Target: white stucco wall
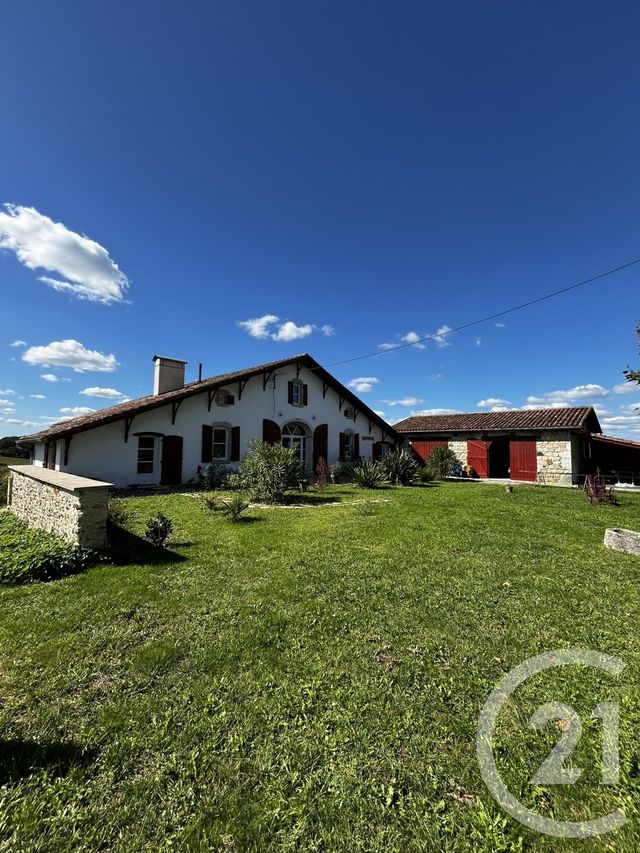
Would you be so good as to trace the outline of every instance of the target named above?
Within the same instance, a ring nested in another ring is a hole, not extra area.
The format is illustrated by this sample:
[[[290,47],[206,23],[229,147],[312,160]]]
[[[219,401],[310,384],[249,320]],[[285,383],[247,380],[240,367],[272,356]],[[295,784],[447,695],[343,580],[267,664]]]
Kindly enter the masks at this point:
[[[278,369],[274,382],[272,376],[264,392],[262,375],[249,379],[239,400],[237,382],[224,387],[236,398],[233,406],[218,406],[214,400],[209,413],[207,392],[183,400],[177,413],[175,425],[171,423],[171,404],[137,415],[131,425],[128,443],[124,441],[124,421],[119,421],[76,434],[71,441],[68,464],[64,466],[64,441],[58,441],[55,469],[108,481],[122,487],[134,484],[157,484],[160,480],[161,438],[156,439],[153,475],[137,475],[138,433],[152,432],[183,436],[183,483],[196,478],[202,452],[202,424],[222,424],[240,427],[240,454],[245,455],[251,438],[262,438],[263,418],[273,420],[281,427],[292,420],[303,423],[311,434],[318,425],[328,423],[328,463],[339,459],[339,434],[350,429],[359,435],[360,457],[371,458],[373,442],[383,440],[382,429],[375,424],[370,432],[368,416],[359,413],[355,421],[346,418],[339,406],[338,393],[329,387],[323,399],[323,381],[307,368],[301,368],[300,377],[308,386],[308,405],[301,408],[288,404],[288,381],[296,378],[295,364]],[[40,442],[35,449],[35,464],[43,465],[44,447]],[[312,454],[312,437],[308,444],[308,456]]]

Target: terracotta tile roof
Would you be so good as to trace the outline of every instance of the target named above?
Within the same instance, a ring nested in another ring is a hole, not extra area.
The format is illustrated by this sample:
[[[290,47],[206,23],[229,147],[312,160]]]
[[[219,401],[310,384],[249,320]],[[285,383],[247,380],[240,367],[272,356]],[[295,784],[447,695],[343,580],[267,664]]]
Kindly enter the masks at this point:
[[[482,432],[522,430],[549,430],[560,429],[601,431],[594,409],[590,406],[569,408],[526,410],[517,410],[498,412],[480,412],[440,415],[419,415],[406,418],[393,426],[398,433]]]
[[[626,439],[618,437],[598,434],[592,434],[591,437],[593,440],[615,445],[619,445],[623,447],[629,448],[640,451],[640,441],[635,441],[630,439]]]
[[[343,397],[355,406],[357,410],[384,429],[392,438],[395,434],[394,428],[372,410],[350,390],[344,386],[307,353],[306,353],[207,378],[199,382],[188,383],[184,387],[158,395],[149,395],[105,408],[89,414],[55,423],[46,429],[20,438],[20,442],[31,442],[47,440],[83,431],[163,406],[208,391],[224,387],[232,383],[271,372],[277,368],[299,363],[317,374]]]

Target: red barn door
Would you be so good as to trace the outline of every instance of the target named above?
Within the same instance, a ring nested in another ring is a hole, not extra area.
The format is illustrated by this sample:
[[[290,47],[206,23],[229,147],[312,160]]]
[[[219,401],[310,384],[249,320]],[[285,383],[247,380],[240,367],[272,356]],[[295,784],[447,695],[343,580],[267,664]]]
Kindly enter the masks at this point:
[[[485,478],[488,476],[488,452],[491,442],[479,440],[467,440],[467,465],[473,469],[478,477]]]
[[[535,481],[537,477],[537,444],[535,440],[524,440],[512,439],[510,442],[510,478],[516,480]]]
[[[425,463],[432,450],[437,446],[446,445],[447,441],[437,440],[430,440],[416,441],[414,440],[410,442],[412,448]]]

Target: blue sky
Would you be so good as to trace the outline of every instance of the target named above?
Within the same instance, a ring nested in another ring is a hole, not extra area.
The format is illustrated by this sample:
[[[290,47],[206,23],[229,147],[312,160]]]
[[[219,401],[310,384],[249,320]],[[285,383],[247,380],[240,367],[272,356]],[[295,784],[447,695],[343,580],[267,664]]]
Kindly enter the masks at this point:
[[[329,3],[271,2],[42,2],[5,4],[0,39],[4,80],[0,130],[0,203],[9,204],[0,215],[0,434],[22,433],[61,417],[151,391],[153,353],[187,359],[189,379],[203,361],[205,376],[307,350],[326,366],[369,351],[380,356],[330,368],[392,421],[421,410],[597,403],[606,432],[640,438],[639,392],[621,393],[624,367],[638,362],[634,329],[639,319],[640,266],[504,319],[418,347],[387,353],[379,346],[446,330],[639,257],[640,69],[637,59],[640,8],[637,4],[581,2]]]

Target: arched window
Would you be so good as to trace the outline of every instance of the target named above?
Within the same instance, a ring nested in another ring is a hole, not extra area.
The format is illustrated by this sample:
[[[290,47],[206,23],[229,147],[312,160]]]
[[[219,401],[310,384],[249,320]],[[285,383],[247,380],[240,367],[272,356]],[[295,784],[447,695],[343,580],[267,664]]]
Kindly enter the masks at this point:
[[[344,431],[344,459],[348,461],[355,459],[355,434],[353,430],[349,429]]]
[[[291,422],[284,425],[282,429],[282,438],[281,436],[282,445],[295,450],[302,463],[305,464],[307,455],[307,445],[308,431],[304,425],[296,422]]]

